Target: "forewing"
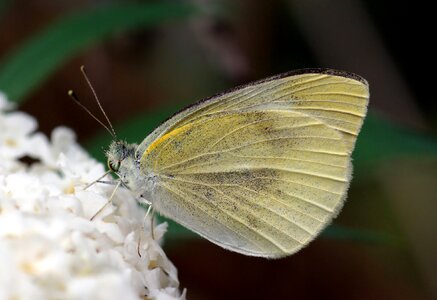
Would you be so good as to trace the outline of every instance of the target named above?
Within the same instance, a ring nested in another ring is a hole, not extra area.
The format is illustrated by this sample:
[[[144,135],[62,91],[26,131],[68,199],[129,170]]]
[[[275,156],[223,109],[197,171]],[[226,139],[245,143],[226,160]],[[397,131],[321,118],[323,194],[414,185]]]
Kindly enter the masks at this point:
[[[222,247],[249,255],[269,257],[280,257],[294,253],[311,241],[331,220],[342,206],[350,179],[350,149],[342,133],[318,119],[300,112],[264,106],[261,110],[224,111],[205,115],[169,131],[147,147],[141,160],[141,172],[154,177],[155,185],[152,196],[154,207],[162,214],[171,218]]]
[[[183,110],[165,122],[149,135],[138,148],[141,155],[149,145],[167,133],[173,130],[207,115],[257,108],[261,109],[267,105],[274,106],[301,112],[318,119],[328,126],[340,131],[343,135],[349,151],[353,150],[356,138],[362,125],[363,119],[366,113],[369,95],[369,89],[366,81],[357,75],[345,72],[327,69],[310,69],[295,71],[279,75],[246,85],[201,101]]]

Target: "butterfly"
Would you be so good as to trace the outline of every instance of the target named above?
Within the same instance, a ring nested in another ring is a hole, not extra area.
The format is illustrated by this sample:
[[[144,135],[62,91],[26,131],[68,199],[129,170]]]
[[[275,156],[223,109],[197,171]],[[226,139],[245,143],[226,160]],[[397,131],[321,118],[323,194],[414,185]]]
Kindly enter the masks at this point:
[[[352,174],[351,154],[366,115],[369,98],[369,88],[366,80],[355,74],[329,69],[305,69],[285,73],[241,86],[200,101],[184,109],[170,118],[158,127],[139,144],[130,144],[117,139],[112,142],[107,153],[109,170],[117,174],[122,184],[130,189],[136,196],[152,206],[159,213],[177,222],[223,248],[247,255],[271,258],[281,258],[297,252],[313,240],[332,220],[340,211],[345,201]]]

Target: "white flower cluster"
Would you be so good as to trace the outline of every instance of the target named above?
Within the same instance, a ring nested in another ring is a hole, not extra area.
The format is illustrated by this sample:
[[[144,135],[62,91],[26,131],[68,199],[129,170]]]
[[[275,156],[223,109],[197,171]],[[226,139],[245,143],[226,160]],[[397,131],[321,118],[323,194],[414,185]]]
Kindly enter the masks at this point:
[[[123,188],[118,189],[113,200],[113,205],[109,205],[91,221],[92,217],[107,201],[115,186],[95,184],[85,191],[84,186],[104,174],[104,167],[89,156],[75,141],[74,133],[66,128],[58,128],[53,131],[50,141],[42,134],[34,132],[37,126],[35,119],[21,112],[11,111],[11,104],[0,93],[0,299],[153,299],[185,299],[185,292],[180,294],[176,268],[168,259],[158,243],[166,230],[166,223],[154,227],[154,239],[150,233],[150,222],[143,222],[145,211],[140,208],[131,194]],[[23,163],[22,157],[33,158],[33,163]]]

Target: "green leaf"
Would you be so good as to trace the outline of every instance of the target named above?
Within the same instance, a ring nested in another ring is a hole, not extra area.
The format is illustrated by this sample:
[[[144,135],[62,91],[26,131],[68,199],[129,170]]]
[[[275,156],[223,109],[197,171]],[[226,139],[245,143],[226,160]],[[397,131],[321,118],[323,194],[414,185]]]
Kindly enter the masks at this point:
[[[186,17],[194,13],[194,7],[180,4],[164,4],[130,3],[132,4],[114,5],[109,7],[99,8],[64,17],[33,37],[11,53],[0,65],[0,88],[12,101],[21,101],[36,87],[63,63],[87,47],[106,38],[115,32],[144,26],[148,26]]]
[[[371,230],[349,228],[335,225],[331,225],[323,231],[321,236],[325,238],[329,238],[342,240],[362,242],[366,243],[383,244],[393,244],[391,245],[401,244],[401,240],[395,236],[382,232],[371,231]]]
[[[12,2],[12,0],[0,0],[0,17],[2,17],[5,12],[8,9]]]
[[[356,148],[353,153],[355,173],[359,176],[367,174],[376,169],[381,164],[386,163],[393,159],[403,157],[433,156],[437,155],[437,139],[427,135],[396,126],[371,114],[366,119],[361,133],[358,136]]]

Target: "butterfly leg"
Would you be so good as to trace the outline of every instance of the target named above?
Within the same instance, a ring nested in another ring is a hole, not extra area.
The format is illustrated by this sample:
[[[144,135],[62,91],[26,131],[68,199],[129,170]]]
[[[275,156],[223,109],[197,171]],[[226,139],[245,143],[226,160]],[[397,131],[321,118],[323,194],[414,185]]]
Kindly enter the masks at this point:
[[[117,185],[119,181],[120,180],[114,180],[110,181],[104,180],[98,180],[97,183],[101,183],[111,185]]]
[[[151,216],[151,235],[153,240],[155,240],[154,231],[154,218],[155,216],[154,209],[152,209]]]
[[[151,223],[151,227],[150,225],[152,239],[155,239],[154,234],[154,210],[153,206],[151,202],[141,197],[143,199],[139,200],[138,200],[141,205],[147,205],[148,207],[145,215],[143,219],[141,230],[141,233],[145,231],[145,223],[147,218],[151,213],[151,219],[150,217]],[[141,239],[141,235],[140,233],[139,237],[137,250],[140,257],[141,257],[140,250]]]
[[[90,220],[92,221],[105,207],[111,203],[113,198],[115,194],[115,193],[122,183],[123,182],[119,181],[113,191],[107,202],[92,216]]]
[[[107,171],[100,177],[87,185],[84,189],[85,190],[87,189],[96,183],[101,182],[100,180],[110,173],[111,171],[109,170]]]

